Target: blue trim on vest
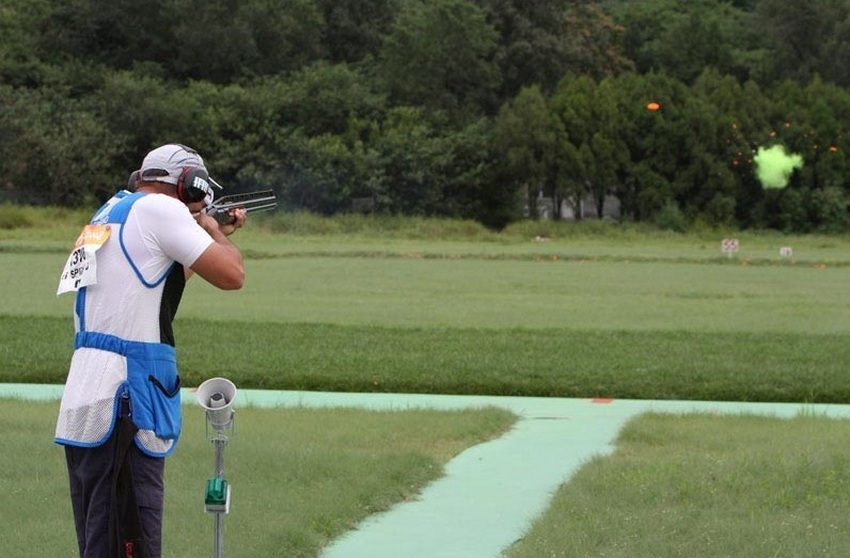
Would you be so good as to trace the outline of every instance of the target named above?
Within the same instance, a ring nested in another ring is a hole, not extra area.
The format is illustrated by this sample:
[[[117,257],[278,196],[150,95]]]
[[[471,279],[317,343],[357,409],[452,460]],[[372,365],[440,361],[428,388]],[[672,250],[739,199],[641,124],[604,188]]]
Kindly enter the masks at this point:
[[[110,205],[108,203],[99,210],[92,221],[105,224],[120,224],[122,225],[119,235],[119,242],[124,255],[140,282],[147,288],[155,288],[165,280],[169,274],[173,265],[158,279],[152,283],[147,282],[127,251],[124,241],[124,225],[129,215],[131,209],[134,203],[147,194],[143,192],[130,193],[126,191],[120,191],[115,197],[118,201]]]
[[[167,278],[174,266],[174,264],[171,265],[161,277],[152,283],[147,282],[127,251],[124,241],[124,227],[122,226],[120,230],[119,237],[120,245],[125,257],[139,280],[146,288],[154,288],[161,284]]]
[[[114,195],[109,201],[101,206],[95,213],[90,222],[92,224],[106,224],[113,223],[122,224],[125,222],[133,203],[142,197],[145,194],[140,192],[134,193],[125,190],[121,190]],[[86,286],[77,291],[75,303],[75,312],[78,318],[80,330],[85,330],[85,294]],[[125,255],[138,276],[138,272],[126,252],[124,250]],[[130,200],[129,204],[125,204],[126,200]]]
[[[87,287],[83,287],[77,291],[75,302],[75,312],[78,318],[79,325],[79,329],[84,332],[85,328],[85,309],[86,291]]]
[[[80,442],[59,437],[54,437],[54,442],[57,444],[77,447],[86,448],[91,448],[98,447],[104,444],[112,434],[114,430],[115,420],[113,420],[112,425],[103,439],[97,442],[87,443]]]
[[[123,389],[119,388],[118,394],[115,399],[115,403],[113,406],[113,416],[108,430],[105,434],[99,441],[87,443],[58,437],[54,437],[54,442],[58,444],[86,448],[91,448],[103,445],[112,435],[116,426],[118,417],[118,400]]]
[[[164,452],[154,452],[144,447],[136,436],[136,446],[145,453],[153,457],[164,457],[172,453],[176,447],[181,428],[180,380],[177,374],[175,347],[164,343],[131,341],[114,335],[86,330],[85,317],[86,287],[77,292],[75,308],[79,321],[79,331],[75,334],[74,349],[91,348],[119,354],[126,358],[128,379],[119,386],[115,398],[112,426],[105,439],[88,445],[57,438],[56,442],[87,447],[93,447],[101,444],[112,433],[119,406],[118,398],[129,392],[134,405],[133,420],[140,429],[152,431],[160,438],[172,440],[171,448]],[[119,243],[124,256],[141,283],[148,288],[154,288],[166,280],[176,264],[172,264],[163,276],[154,283],[147,283],[127,251],[123,240],[124,226],[134,203],[147,194],[140,192],[121,191],[99,209],[91,220],[91,224],[121,224]]]
[[[117,224],[121,224],[125,223],[131,207],[136,201],[145,195],[144,191],[132,193],[123,189],[117,193],[106,203],[98,209],[91,221],[92,224],[107,224],[112,223]]]
[[[112,416],[109,428],[103,437],[98,441],[87,443],[60,437],[54,437],[54,442],[59,444],[85,448],[90,448],[97,447],[105,443],[112,435],[116,426],[120,407],[120,399],[127,391],[126,382],[120,385],[114,398]]]
[[[81,331],[75,334],[74,346],[75,350],[81,348],[91,348],[103,350],[119,354],[123,356],[144,360],[161,360],[176,361],[176,352],[174,347],[163,343],[131,341],[109,334],[97,332]]]
[[[89,348],[102,350],[122,355],[127,359],[127,380],[120,385],[116,392],[114,408],[118,410],[118,399],[124,394],[129,393],[132,404],[132,419],[139,429],[151,431],[159,438],[173,441],[170,448],[163,452],[156,452],[144,447],[136,436],[136,446],[145,453],[153,457],[164,457],[171,454],[176,448],[182,425],[180,382],[176,366],[176,352],[173,346],[162,343],[131,341],[106,333],[81,331],[75,334],[74,349]]]

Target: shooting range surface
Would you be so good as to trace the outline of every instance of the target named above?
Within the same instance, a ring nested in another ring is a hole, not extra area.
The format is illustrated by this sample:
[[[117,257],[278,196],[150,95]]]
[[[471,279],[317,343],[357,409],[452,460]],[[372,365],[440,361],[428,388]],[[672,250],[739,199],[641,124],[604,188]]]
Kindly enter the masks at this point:
[[[379,410],[437,409],[442,410],[494,406],[508,409],[520,417],[514,428],[502,437],[467,449],[447,465],[445,476],[426,487],[418,499],[402,503],[385,513],[374,515],[326,549],[322,558],[404,558],[495,557],[521,537],[537,516],[544,512],[552,495],[576,470],[592,457],[611,453],[618,432],[629,419],[644,412],[756,414],[789,419],[804,413],[836,418],[850,418],[850,405],[832,405],[670,401],[603,400],[513,397],[275,391],[240,390],[233,407],[257,406],[352,407]],[[62,386],[0,384],[0,396],[37,400],[52,400],[61,397]],[[184,388],[181,399],[185,405],[197,405],[195,393]]]

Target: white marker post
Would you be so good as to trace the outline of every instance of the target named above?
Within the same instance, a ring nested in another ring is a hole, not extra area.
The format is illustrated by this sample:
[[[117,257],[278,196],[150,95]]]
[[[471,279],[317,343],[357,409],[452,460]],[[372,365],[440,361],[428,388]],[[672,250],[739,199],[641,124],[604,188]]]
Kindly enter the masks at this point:
[[[738,239],[731,238],[727,238],[722,240],[721,247],[722,251],[727,254],[727,257],[731,258],[733,254],[739,252],[739,243]]]

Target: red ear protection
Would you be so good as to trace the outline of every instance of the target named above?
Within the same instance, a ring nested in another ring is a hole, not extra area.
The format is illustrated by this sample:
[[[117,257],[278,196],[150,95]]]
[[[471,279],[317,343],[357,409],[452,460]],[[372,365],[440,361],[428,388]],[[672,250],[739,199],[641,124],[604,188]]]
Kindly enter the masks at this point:
[[[193,203],[202,201],[208,196],[213,196],[213,193],[208,174],[205,169],[198,167],[186,167],[183,170],[177,184],[177,196],[183,203]]]

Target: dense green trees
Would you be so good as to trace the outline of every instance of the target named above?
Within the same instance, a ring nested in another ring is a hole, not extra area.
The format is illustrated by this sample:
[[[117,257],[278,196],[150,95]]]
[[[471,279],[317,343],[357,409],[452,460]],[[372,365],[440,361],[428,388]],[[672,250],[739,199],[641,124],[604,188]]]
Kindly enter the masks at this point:
[[[474,218],[494,227],[568,206],[576,215],[601,216],[605,199],[617,198],[623,218],[678,228],[694,224],[766,227],[798,231],[850,231],[846,122],[850,119],[850,4],[845,0],[815,0],[801,4],[764,0],[553,1],[549,0],[256,0],[200,2],[196,0],[7,0],[0,12],[0,198],[33,204],[92,205],[122,185],[145,151],[163,141],[181,141],[202,150],[216,178],[236,191],[274,187],[284,208],[329,213],[361,211]],[[779,144],[803,160],[784,189],[766,189],[758,179],[757,150]]]

